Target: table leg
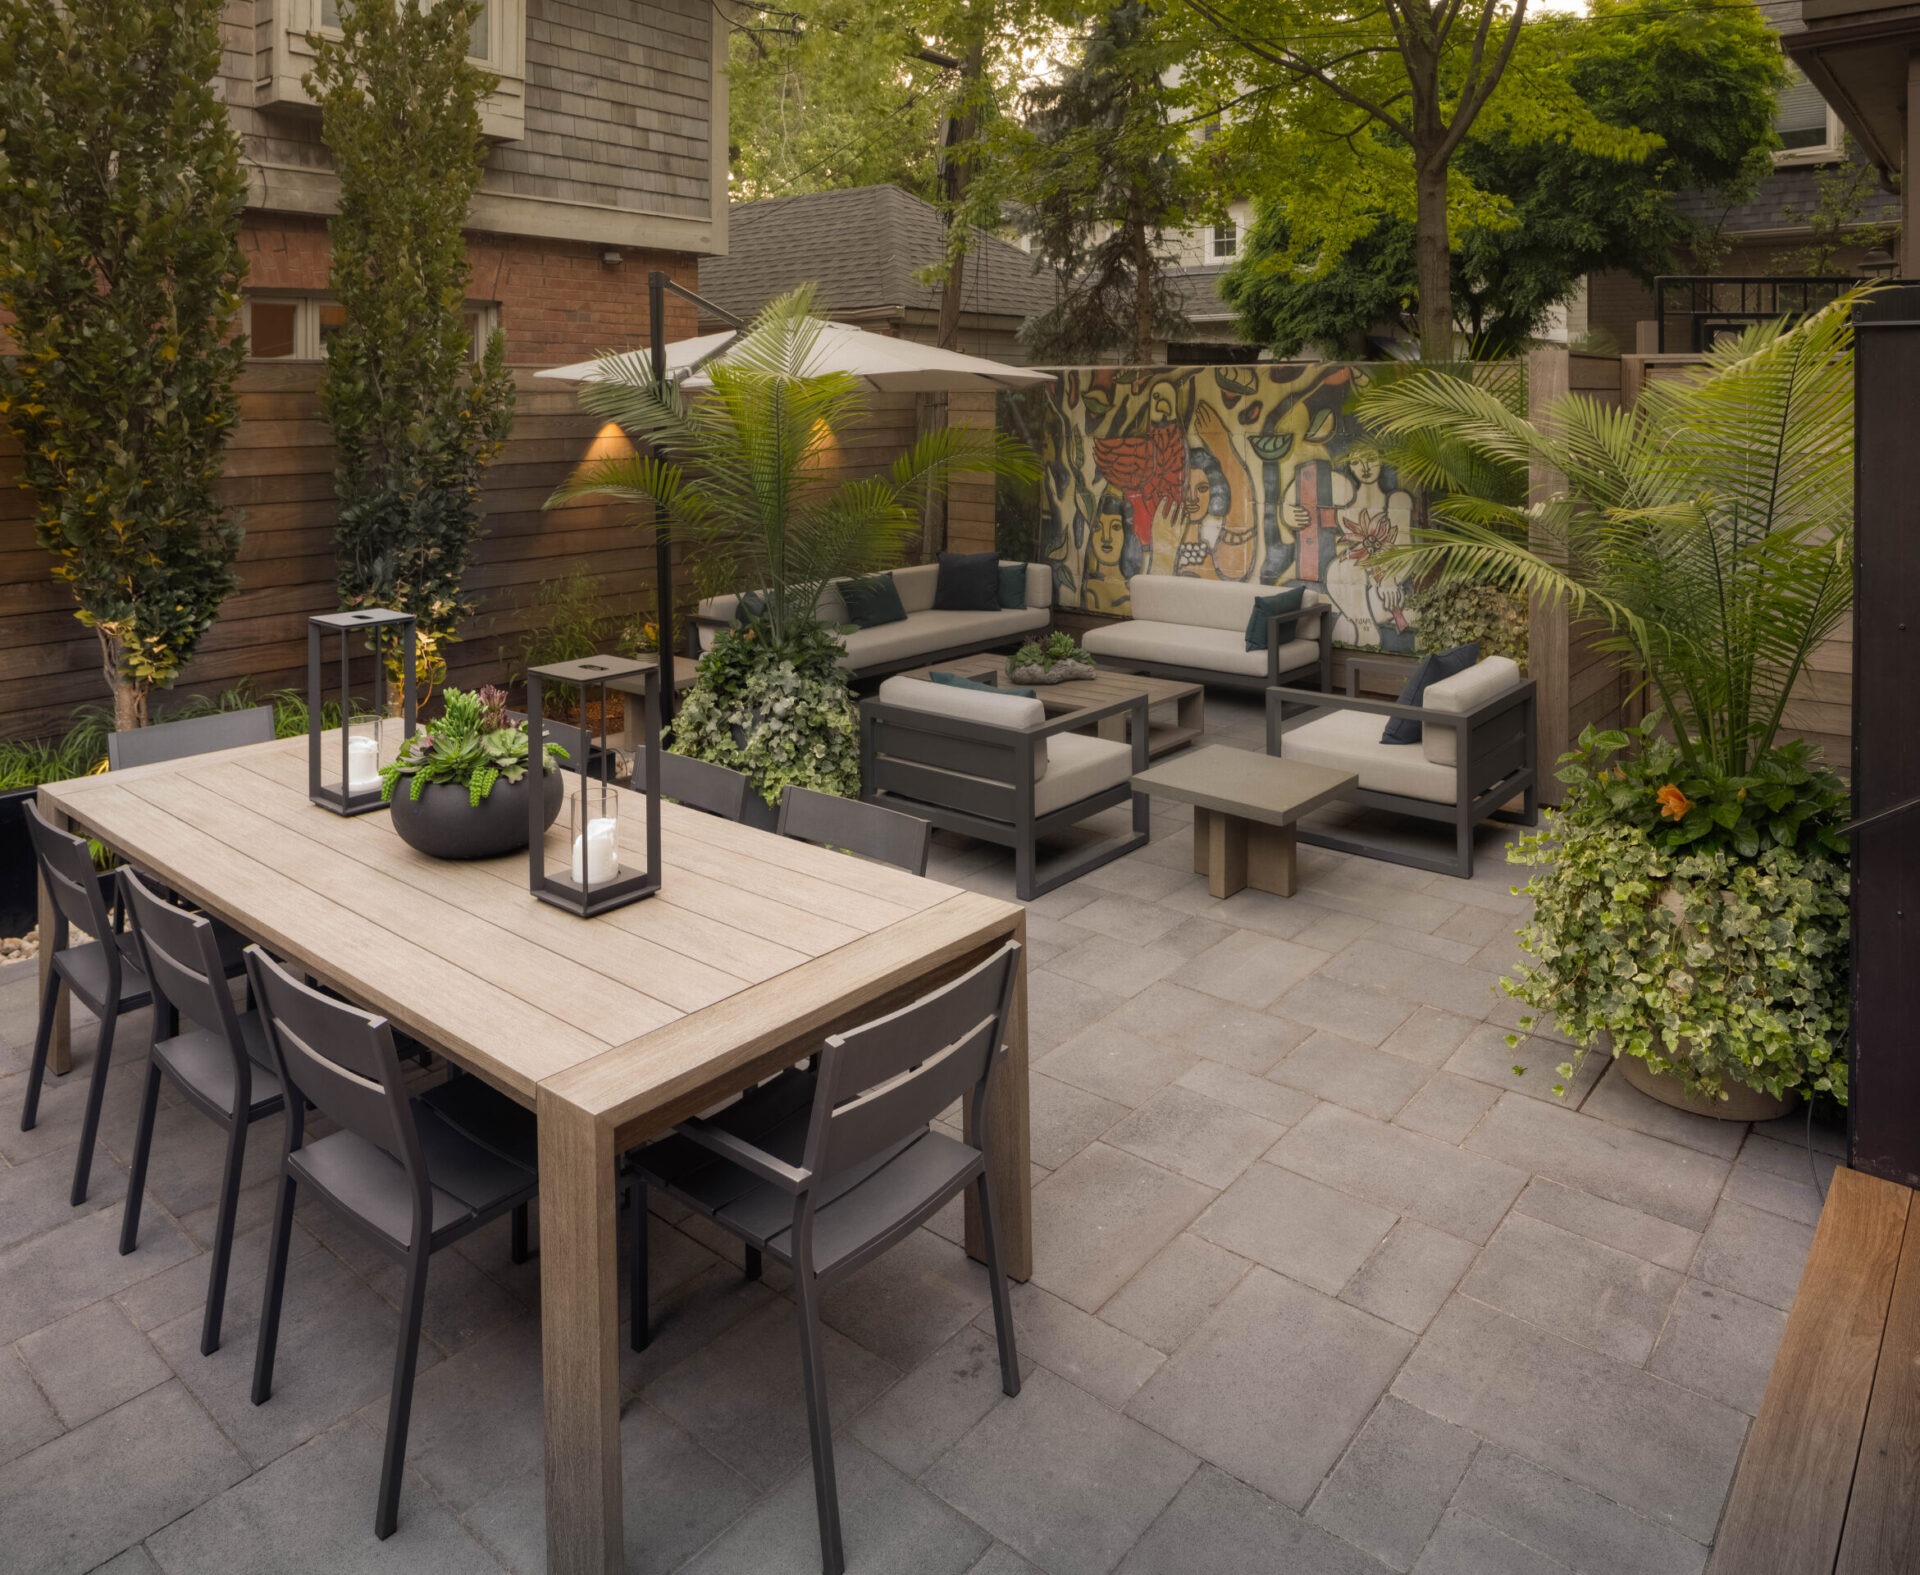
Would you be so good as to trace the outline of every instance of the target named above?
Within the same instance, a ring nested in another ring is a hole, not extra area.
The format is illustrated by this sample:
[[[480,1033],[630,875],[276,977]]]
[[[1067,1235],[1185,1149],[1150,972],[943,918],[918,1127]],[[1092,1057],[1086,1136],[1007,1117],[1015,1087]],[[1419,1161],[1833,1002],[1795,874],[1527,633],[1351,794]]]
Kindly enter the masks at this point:
[[[1197,806],[1193,810],[1193,867],[1196,874],[1206,875],[1209,871],[1209,823],[1211,811]]]
[[[1297,883],[1297,842],[1294,826],[1279,827],[1261,823],[1251,823],[1247,835],[1247,883],[1256,889],[1282,896],[1293,896]]]
[[[618,1575],[624,1567],[620,1440],[618,1250],[613,1131],[588,1112],[544,1090],[538,1095],[543,1372],[546,1456],[547,1568],[555,1575]]]
[[[1228,897],[1244,889],[1248,883],[1248,822],[1241,817],[1215,811],[1209,814],[1208,837],[1208,878],[1210,895],[1218,900]]]
[[[999,1214],[1001,1252],[1007,1273],[1013,1281],[1026,1282],[1032,1274],[1032,1216],[1026,966],[1022,957],[1007,1029],[1008,1058],[996,1078],[988,1110],[988,1148],[994,1163],[993,1183]],[[965,1204],[965,1241],[969,1256],[984,1262],[984,1238],[980,1230],[976,1189],[968,1188]],[[1023,909],[1011,938],[1025,942],[1026,921]],[[965,1134],[969,1142],[979,1141],[970,1130]]]
[[[53,939],[56,916],[53,900],[44,877],[37,875],[39,949],[37,963],[40,989],[43,993],[48,986],[53,957]],[[71,1070],[71,994],[63,990],[57,1007],[48,1052],[47,1070],[50,1075],[64,1075]],[[52,827],[62,830],[70,829],[69,817],[36,796],[36,807]]]
[[[1182,731],[1191,730],[1196,740],[1205,734],[1204,714],[1205,700],[1205,688],[1197,688],[1192,692],[1179,698],[1176,707],[1178,725]]]

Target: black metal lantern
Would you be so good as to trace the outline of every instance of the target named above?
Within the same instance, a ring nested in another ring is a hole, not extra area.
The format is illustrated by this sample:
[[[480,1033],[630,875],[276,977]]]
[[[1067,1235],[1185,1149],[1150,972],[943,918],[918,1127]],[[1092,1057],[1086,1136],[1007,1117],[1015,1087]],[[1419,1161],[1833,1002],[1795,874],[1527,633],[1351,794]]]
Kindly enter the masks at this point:
[[[574,687],[580,696],[581,724],[577,734],[583,757],[573,762],[578,782],[564,811],[566,855],[553,867],[546,846],[544,796],[537,788],[529,794],[529,888],[540,900],[587,918],[652,895],[660,889],[660,734],[661,696],[659,664],[612,656],[596,656],[532,669],[527,674],[530,773],[543,768],[546,726],[543,715],[543,689],[557,683]],[[628,791],[615,785],[611,776],[612,746],[608,736],[609,698],[613,693],[644,704],[644,779],[629,790],[643,795],[646,820],[646,861],[642,870],[623,869],[618,834],[622,798]],[[592,719],[595,696],[599,707],[599,749],[595,751]]]
[[[416,620],[412,615],[384,609],[356,609],[311,617],[308,642],[309,794],[311,801],[344,816],[385,808],[379,769],[397,755],[400,744],[388,750],[388,661],[397,640],[403,676],[400,717],[402,745],[416,729]],[[328,640],[337,642],[338,696],[341,714],[337,755],[322,742],[323,705],[328,697],[325,677]],[[355,714],[350,672],[357,637],[369,640],[373,659],[372,699],[369,711]]]

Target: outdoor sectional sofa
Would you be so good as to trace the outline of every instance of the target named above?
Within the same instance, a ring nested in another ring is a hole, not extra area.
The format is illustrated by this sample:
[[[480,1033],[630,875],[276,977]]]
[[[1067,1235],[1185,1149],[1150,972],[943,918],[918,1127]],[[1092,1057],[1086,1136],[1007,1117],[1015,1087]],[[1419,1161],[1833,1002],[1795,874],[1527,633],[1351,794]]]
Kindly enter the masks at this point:
[[[1026,604],[1023,608],[988,611],[944,611],[934,609],[938,564],[915,565],[891,571],[906,616],[904,620],[844,632],[838,636],[845,650],[840,666],[853,678],[879,677],[934,662],[990,650],[1011,649],[1042,634],[1051,624],[1054,580],[1049,565],[1028,563],[1026,567]],[[727,595],[703,600],[696,609],[695,626],[701,651],[711,645],[713,634],[733,623],[739,596]],[[817,617],[830,626],[847,626],[850,618],[835,581],[828,585],[816,606]]]
[[[1268,620],[1264,648],[1247,650],[1245,636],[1257,597],[1274,593],[1276,586],[1138,573],[1130,581],[1132,617],[1093,628],[1081,637],[1081,645],[1106,668],[1167,679],[1261,690],[1277,685],[1311,683],[1323,692],[1331,689],[1333,616],[1331,606],[1320,593],[1308,590],[1301,613]],[[1290,638],[1279,638],[1284,626],[1298,620]]]
[[[1455,845],[1451,856],[1436,855],[1408,842],[1302,820],[1295,830],[1299,841],[1467,878],[1472,874],[1474,829],[1489,818],[1537,824],[1537,743],[1536,688],[1507,657],[1492,657],[1427,687],[1418,707],[1356,694],[1357,680],[1370,671],[1401,679],[1405,669],[1387,661],[1348,658],[1348,695],[1329,695],[1279,686],[1267,692],[1267,750],[1270,755],[1355,772],[1359,784],[1349,799],[1365,807],[1452,825]],[[1417,719],[1423,734],[1418,743],[1388,744],[1381,739],[1388,718]],[[1317,714],[1283,732],[1283,716],[1303,704]]]

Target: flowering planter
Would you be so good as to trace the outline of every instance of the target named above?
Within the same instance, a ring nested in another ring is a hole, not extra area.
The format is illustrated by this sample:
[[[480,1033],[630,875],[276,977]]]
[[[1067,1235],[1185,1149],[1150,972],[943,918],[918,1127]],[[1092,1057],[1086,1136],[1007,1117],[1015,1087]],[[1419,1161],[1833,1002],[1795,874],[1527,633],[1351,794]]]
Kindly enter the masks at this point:
[[[471,860],[505,856],[528,847],[528,777],[516,782],[498,780],[478,805],[471,804],[467,787],[451,783],[429,783],[416,801],[408,794],[409,780],[402,778],[391,802],[391,822],[403,841],[429,857],[451,860]],[[553,769],[543,773],[545,825],[551,826],[558,817],[564,802],[563,772]]]

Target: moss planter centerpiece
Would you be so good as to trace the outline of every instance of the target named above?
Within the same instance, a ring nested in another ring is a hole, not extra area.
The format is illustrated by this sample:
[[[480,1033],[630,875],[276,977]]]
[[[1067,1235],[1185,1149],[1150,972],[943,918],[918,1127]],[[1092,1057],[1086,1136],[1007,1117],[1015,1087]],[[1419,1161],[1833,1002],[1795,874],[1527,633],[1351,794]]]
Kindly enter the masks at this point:
[[[1070,634],[1056,630],[1043,641],[1033,641],[1021,646],[1009,659],[1009,678],[1014,683],[1022,685],[1046,685],[1096,678],[1098,670],[1093,658],[1084,652]]]
[[[529,736],[525,724],[506,720],[506,692],[489,686],[476,693],[450,688],[444,692],[442,717],[420,728],[396,760],[382,769],[383,795],[391,804],[391,819],[397,833],[412,847],[432,857],[458,860],[500,857],[528,846],[528,794],[537,789],[529,774]],[[567,757],[562,746],[548,743],[538,788],[545,801],[545,824],[551,825],[559,815],[564,795],[561,775],[553,763]]]

